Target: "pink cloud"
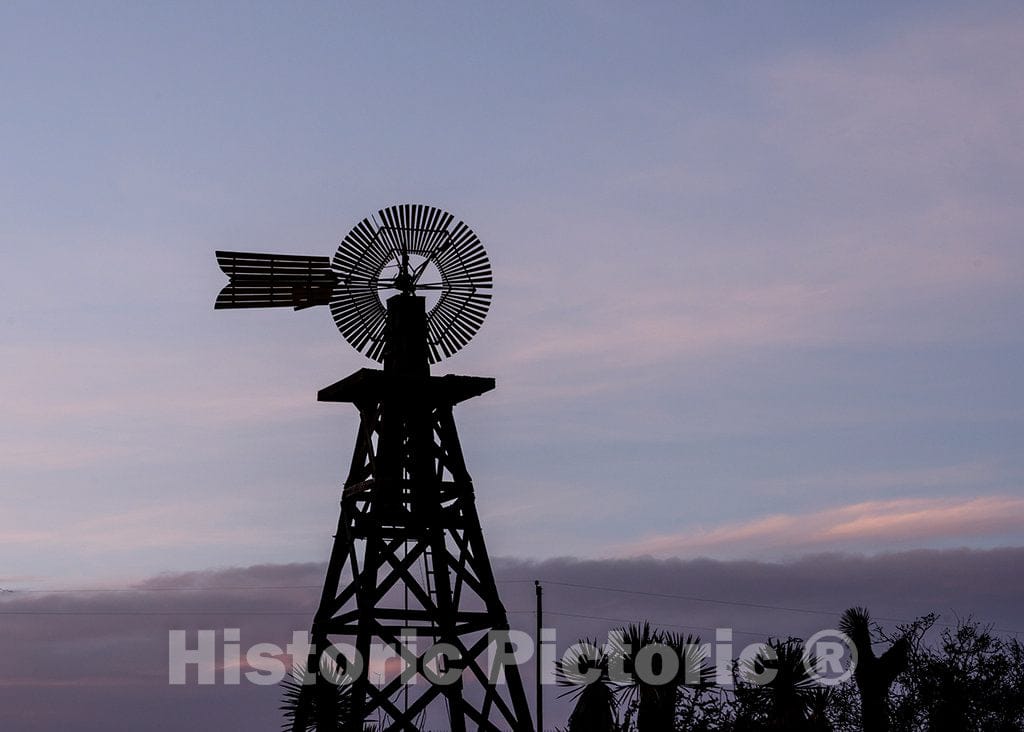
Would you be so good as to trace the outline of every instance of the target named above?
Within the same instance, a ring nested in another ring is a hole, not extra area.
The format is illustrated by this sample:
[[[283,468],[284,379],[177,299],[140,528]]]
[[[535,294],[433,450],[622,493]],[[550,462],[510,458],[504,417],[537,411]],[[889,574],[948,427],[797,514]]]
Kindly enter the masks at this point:
[[[862,502],[800,514],[775,514],[746,521],[726,524],[710,529],[696,528],[653,536],[619,547],[619,553],[633,556],[644,555],[664,556],[704,554],[730,556],[765,552],[787,554],[818,551],[855,550],[866,551],[905,543],[922,544],[938,541],[956,541],[1017,533],[1024,524],[1024,497],[991,495],[971,498],[913,498]]]

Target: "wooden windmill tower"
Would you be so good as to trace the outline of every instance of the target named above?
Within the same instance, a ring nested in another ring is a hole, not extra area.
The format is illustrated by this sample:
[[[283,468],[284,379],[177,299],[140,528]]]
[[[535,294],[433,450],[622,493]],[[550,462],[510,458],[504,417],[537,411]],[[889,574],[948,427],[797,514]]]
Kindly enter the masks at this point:
[[[489,308],[492,279],[488,257],[476,234],[446,211],[418,204],[389,207],[357,224],[344,239],[333,258],[217,251],[218,264],[231,281],[217,297],[216,308],[329,306],[339,330],[352,346],[383,365],[381,369],[364,368],[319,392],[319,401],[352,403],[359,412],[360,423],[320,603],[312,622],[309,684],[303,686],[291,718],[291,730],[362,729],[363,721],[380,721],[384,730],[419,730],[424,718],[446,718],[449,730],[533,730],[518,667],[512,662],[497,668],[487,659],[508,651],[508,618],[496,587],[475,504],[474,488],[462,454],[452,407],[495,388],[493,378],[430,374],[430,365],[460,350],[479,329]],[[389,647],[420,675],[413,685],[398,676],[378,686],[370,674],[372,646]],[[324,652],[334,643],[348,644],[357,654],[337,666]]]

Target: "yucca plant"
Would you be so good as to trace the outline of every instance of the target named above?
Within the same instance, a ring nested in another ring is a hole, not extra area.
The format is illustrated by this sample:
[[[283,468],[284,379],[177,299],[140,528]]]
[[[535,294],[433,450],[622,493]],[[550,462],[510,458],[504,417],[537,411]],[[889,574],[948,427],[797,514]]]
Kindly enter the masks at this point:
[[[870,616],[866,608],[854,607],[845,611],[840,619],[839,628],[853,642],[857,655],[854,677],[861,699],[862,721],[864,732],[889,732],[889,692],[898,675],[907,669],[909,644],[906,638],[902,638],[893,643],[881,656],[876,656],[872,647],[872,633]]]

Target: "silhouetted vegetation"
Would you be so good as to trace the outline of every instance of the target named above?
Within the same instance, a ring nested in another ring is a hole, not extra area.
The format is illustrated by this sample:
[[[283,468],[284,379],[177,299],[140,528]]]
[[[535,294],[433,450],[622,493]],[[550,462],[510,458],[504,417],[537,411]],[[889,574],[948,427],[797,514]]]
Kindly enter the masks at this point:
[[[566,651],[562,659],[556,661],[556,677],[559,684],[571,687],[566,694],[576,702],[567,727],[567,732],[613,732],[619,729],[618,716],[619,701],[618,693],[610,677],[611,658],[594,639],[584,639]]]
[[[933,633],[938,618],[931,614],[888,631],[872,622],[867,609],[851,608],[843,614],[838,625],[856,647],[857,663],[852,677],[836,685],[823,685],[812,672],[817,661],[799,638],[768,639],[754,656],[733,662],[724,672],[732,684],[718,686],[700,638],[662,631],[645,622],[612,631],[607,642],[585,638],[569,649],[556,664],[556,678],[574,704],[565,732],[1024,732],[1024,646],[1017,639],[1003,637],[970,618]],[[301,710],[303,730],[373,730],[351,718],[350,685],[305,686],[292,677],[284,683],[285,728],[290,729]]]
[[[854,677],[861,701],[861,719],[864,732],[890,732],[888,698],[890,690],[897,677],[907,669],[909,642],[906,634],[899,638],[879,658],[874,654],[869,612],[864,608],[856,607],[845,611],[838,626],[853,642],[857,651],[857,662]]]
[[[326,677],[316,674],[297,672],[282,680],[282,702],[280,707],[284,718],[282,729],[287,730],[300,729],[304,732],[373,732],[377,729],[375,725],[358,721],[353,717],[351,699],[352,684],[342,682],[344,673],[337,667]]]
[[[923,636],[936,622],[935,616],[929,615],[897,631],[909,641],[908,667],[897,679],[891,701],[891,732],[916,732],[923,729],[932,732],[1010,732],[1024,729],[1024,647],[1019,640],[1001,637],[989,627],[971,619],[958,621],[955,627],[942,629],[938,644],[930,646],[923,643]],[[878,634],[884,639],[889,636],[881,629]]]
[[[737,663],[734,672],[734,697],[736,710],[733,728],[739,732],[785,731],[798,732],[823,732],[831,729],[827,723],[827,708],[832,689],[817,684],[809,672],[814,662],[808,663],[803,642],[799,639],[790,638],[784,641],[770,638],[764,648],[750,661]]]
[[[620,629],[606,647],[586,640],[556,665],[556,676],[576,705],[564,732],[852,732],[1024,732],[1024,646],[1016,639],[1003,637],[970,618],[942,630],[930,644],[924,640],[938,620],[931,614],[889,631],[873,623],[867,610],[853,607],[843,614],[838,627],[851,638],[859,659],[853,677],[833,686],[822,685],[810,671],[817,663],[800,638],[769,639],[754,657],[731,663],[732,687],[716,686],[705,660],[696,650],[701,641],[693,636],[683,638],[659,630],[646,623]],[[678,671],[653,684],[635,677],[634,665],[641,650],[657,642],[681,655]],[[874,649],[885,647],[879,656]]]

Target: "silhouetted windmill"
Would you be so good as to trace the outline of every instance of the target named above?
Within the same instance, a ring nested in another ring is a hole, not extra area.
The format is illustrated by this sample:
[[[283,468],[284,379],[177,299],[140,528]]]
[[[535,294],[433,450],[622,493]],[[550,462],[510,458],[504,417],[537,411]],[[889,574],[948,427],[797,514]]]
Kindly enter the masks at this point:
[[[217,251],[218,263],[231,280],[216,299],[216,308],[330,306],[337,327],[355,349],[384,364],[382,370],[364,368],[319,392],[319,401],[353,403],[361,414],[350,470],[342,492],[340,516],[321,599],[312,623],[310,669],[329,668],[300,693],[291,730],[339,729],[338,693],[328,679],[338,671],[321,653],[333,642],[352,642],[365,664],[348,670],[354,682],[345,704],[354,730],[383,711],[385,729],[416,730],[427,709],[445,707],[450,730],[533,730],[518,667],[504,664],[504,684],[494,683],[496,669],[487,664],[491,632],[508,630],[508,621],[495,584],[475,504],[473,484],[464,461],[452,413],[454,405],[494,389],[494,379],[465,376],[430,376],[429,365],[457,352],[475,335],[488,311],[492,281],[489,259],[476,234],[446,211],[420,204],[389,207],[357,224],[344,239],[333,258]],[[379,688],[370,682],[370,647],[374,644],[387,644],[431,676],[410,687],[396,678]],[[434,641],[450,644],[457,651],[433,660],[426,656]],[[419,642],[409,643],[401,631],[415,627]],[[443,673],[455,681],[448,684],[430,683]]]

